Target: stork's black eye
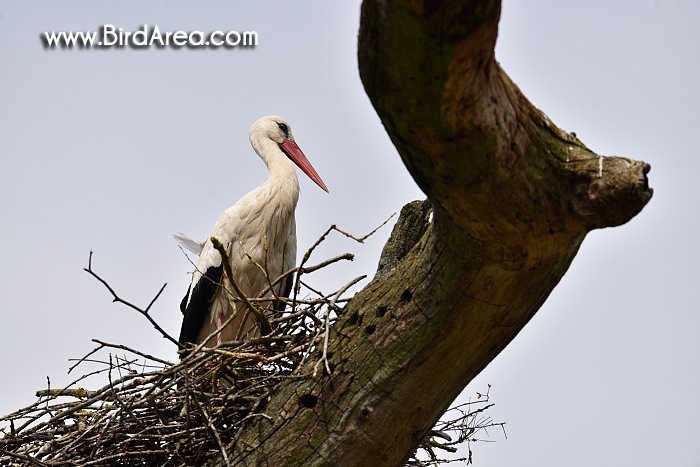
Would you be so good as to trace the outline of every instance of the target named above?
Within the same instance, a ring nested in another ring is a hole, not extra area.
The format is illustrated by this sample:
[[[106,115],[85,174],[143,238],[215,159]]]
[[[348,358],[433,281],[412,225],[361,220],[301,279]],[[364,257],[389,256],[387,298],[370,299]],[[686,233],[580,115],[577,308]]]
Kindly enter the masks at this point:
[[[285,135],[285,137],[287,137],[289,136],[288,132],[289,130],[288,126],[284,123],[277,123],[277,124],[281,131],[282,130]]]

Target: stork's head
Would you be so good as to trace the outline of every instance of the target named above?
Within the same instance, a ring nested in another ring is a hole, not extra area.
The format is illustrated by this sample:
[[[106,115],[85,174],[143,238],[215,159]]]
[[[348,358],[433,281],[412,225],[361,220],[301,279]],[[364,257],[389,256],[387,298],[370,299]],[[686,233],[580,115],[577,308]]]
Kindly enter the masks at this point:
[[[292,133],[291,126],[282,117],[276,116],[267,116],[261,118],[254,122],[250,129],[250,141],[252,145],[263,159],[268,163],[267,155],[260,149],[265,146],[261,143],[266,139],[276,143],[282,152],[293,162],[312,180],[321,188],[328,193],[328,189],[295,141]]]

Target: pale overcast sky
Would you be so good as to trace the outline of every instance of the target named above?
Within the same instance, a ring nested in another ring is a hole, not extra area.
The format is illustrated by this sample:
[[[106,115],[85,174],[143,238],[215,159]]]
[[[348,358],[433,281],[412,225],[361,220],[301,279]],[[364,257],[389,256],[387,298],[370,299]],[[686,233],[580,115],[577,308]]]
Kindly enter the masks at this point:
[[[305,250],[331,223],[362,236],[421,193],[399,160],[363,90],[357,71],[356,48],[360,1],[212,1],[205,4],[182,1],[0,1],[0,242],[5,246],[4,267],[0,269],[1,412],[5,414],[33,402],[49,376],[55,388],[75,378],[65,372],[72,362],[92,349],[91,337],[131,346],[174,360],[174,349],[137,314],[112,302],[106,290],[82,270],[94,249],[93,267],[126,299],[145,306],[164,282],[169,283],[152,313],[167,330],[177,336],[181,319],[178,305],[186,289],[192,267],[170,236],[179,230],[204,239],[220,212],[265,179],[265,169],[248,144],[247,129],[260,116],[279,113],[291,122],[297,141],[331,190],[327,195],[303,177],[297,220],[300,252]],[[688,0],[526,1],[505,0],[496,57],[529,99],[563,129],[575,132],[586,145],[603,155],[622,155],[650,162],[654,198],[641,214],[625,226],[591,233],[567,275],[529,325],[465,391],[464,398],[492,384],[493,419],[507,422],[507,441],[497,429],[490,432],[493,442],[473,445],[476,466],[699,466],[700,322],[694,292],[698,284],[698,214],[696,138],[700,133],[700,26],[700,3]],[[107,23],[133,32],[146,23],[167,31],[256,30],[260,45],[251,49],[44,49],[40,37],[44,31],[94,31]],[[332,273],[313,278],[317,286],[328,291],[363,273],[371,276],[390,227],[385,228],[363,246],[336,235],[318,253],[318,260],[350,250],[358,256],[354,263],[335,266]]]

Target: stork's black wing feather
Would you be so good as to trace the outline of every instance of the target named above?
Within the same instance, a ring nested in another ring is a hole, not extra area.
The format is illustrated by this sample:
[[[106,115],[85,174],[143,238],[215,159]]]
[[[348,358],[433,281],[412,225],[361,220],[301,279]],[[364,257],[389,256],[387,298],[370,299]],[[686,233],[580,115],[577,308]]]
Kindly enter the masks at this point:
[[[191,288],[191,283],[189,287],[188,285],[188,289],[180,304],[180,309],[183,316],[185,315],[186,311],[187,304]]]
[[[294,276],[295,275],[291,274],[286,277],[284,284],[284,288],[279,295],[280,297],[289,298],[293,285],[294,280]],[[285,302],[281,300],[276,300],[273,304],[273,309],[278,312],[283,312],[286,306]]]
[[[203,276],[201,276],[193,288],[188,289],[188,293],[181,304],[181,309],[184,315],[179,341],[182,344],[195,344],[205,319],[211,302],[214,297],[221,280],[223,272],[223,264],[216,267],[209,267]],[[187,302],[189,293],[191,296]]]

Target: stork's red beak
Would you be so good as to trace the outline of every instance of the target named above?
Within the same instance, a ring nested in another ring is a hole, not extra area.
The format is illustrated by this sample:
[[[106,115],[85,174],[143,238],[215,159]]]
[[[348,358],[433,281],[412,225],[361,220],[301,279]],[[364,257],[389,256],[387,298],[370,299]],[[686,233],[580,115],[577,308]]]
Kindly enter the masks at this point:
[[[295,164],[312,180],[322,189],[328,193],[328,189],[322,180],[294,140],[286,140],[280,146],[282,149]]]

